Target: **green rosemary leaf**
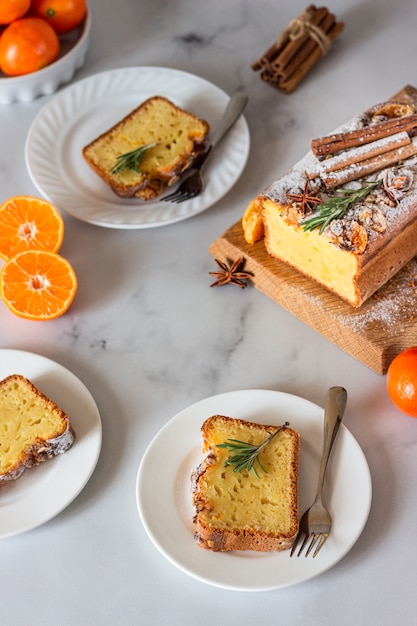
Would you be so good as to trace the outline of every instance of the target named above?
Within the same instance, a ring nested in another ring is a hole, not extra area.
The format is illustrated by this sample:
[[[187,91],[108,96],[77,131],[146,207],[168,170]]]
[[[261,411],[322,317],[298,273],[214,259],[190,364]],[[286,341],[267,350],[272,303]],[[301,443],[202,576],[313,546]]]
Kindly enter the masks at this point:
[[[130,169],[138,173],[141,173],[139,167],[141,161],[143,157],[148,149],[157,145],[156,143],[151,143],[153,144],[148,144],[126,153],[122,154],[117,157],[115,165],[110,169],[110,174],[116,174],[121,171],[125,169]]]
[[[225,461],[224,467],[233,466],[233,472],[240,472],[245,470],[249,472],[253,471],[258,478],[260,478],[257,467],[265,473],[269,473],[263,465],[259,457],[260,453],[271,440],[282,430],[290,424],[286,421],[280,428],[272,433],[260,444],[256,445],[240,440],[231,438],[220,444],[217,444],[216,447],[225,449],[234,454]]]
[[[365,197],[376,187],[382,183],[378,180],[374,182],[371,182],[367,185],[358,189],[352,189],[340,188],[335,190],[335,195],[328,200],[318,205],[313,215],[302,222],[302,227],[304,231],[312,231],[318,228],[321,235],[325,229],[333,220],[342,218],[353,205],[361,199]]]

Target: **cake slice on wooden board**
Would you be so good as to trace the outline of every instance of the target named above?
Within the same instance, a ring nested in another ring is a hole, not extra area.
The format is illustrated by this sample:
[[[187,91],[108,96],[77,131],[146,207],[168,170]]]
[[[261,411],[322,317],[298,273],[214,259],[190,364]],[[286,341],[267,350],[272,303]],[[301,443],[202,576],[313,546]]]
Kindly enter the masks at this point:
[[[264,237],[266,250],[271,256],[289,265],[332,292],[354,307],[359,307],[417,254],[417,90],[408,86],[390,101],[375,106],[351,120],[329,135],[312,141],[310,151],[286,174],[272,183],[250,202],[245,211],[242,222],[246,242],[252,244]]]
[[[160,195],[166,185],[172,185],[204,149],[210,126],[206,121],[179,107],[163,96],[153,96],[145,101],[111,128],[106,131],[83,148],[83,157],[93,170],[109,185],[116,195],[127,198],[136,197],[142,200],[152,199]]]
[[[28,469],[59,454],[66,452],[73,444],[75,437],[69,418],[52,400],[47,397],[28,379],[18,374],[13,374],[0,381],[0,483],[17,479]]]
[[[297,534],[299,518],[298,509],[298,466],[300,439],[299,433],[286,425],[282,426],[261,425],[253,422],[215,414],[202,424],[202,450],[208,455],[194,471],[192,477],[192,491],[195,510],[194,522],[196,543],[201,547],[215,551],[243,550],[264,551],[282,551],[290,548]],[[257,446],[261,445],[273,433],[277,433],[259,453],[260,465],[255,464],[256,471],[245,469],[238,471],[230,463],[231,452],[226,443],[235,440]]]

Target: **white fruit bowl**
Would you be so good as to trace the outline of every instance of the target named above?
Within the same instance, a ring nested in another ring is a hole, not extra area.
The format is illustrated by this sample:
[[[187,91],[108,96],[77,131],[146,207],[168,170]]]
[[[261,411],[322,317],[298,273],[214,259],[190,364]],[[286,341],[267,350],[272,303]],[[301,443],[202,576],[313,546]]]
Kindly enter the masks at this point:
[[[77,71],[84,64],[89,44],[91,25],[91,18],[89,12],[82,23],[69,33],[60,36],[61,47],[58,59],[41,70],[21,76],[9,77],[0,72],[0,105],[9,105],[18,102],[29,102],[43,95],[49,95],[55,92],[60,85],[69,82]]]

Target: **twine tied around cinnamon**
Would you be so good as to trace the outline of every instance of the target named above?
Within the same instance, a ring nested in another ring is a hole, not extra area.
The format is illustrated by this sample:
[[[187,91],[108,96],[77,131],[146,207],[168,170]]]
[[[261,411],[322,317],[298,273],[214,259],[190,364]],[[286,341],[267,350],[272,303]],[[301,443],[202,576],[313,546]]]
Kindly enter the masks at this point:
[[[314,5],[309,5],[305,11],[291,21],[280,36],[252,66],[253,71],[261,70],[261,79],[273,87],[281,89],[285,93],[291,93],[304,77],[312,68],[319,58],[326,54],[330,49],[334,40],[342,31],[344,27],[343,22],[337,22],[335,16],[325,7],[318,8]]]
[[[323,55],[328,52],[332,44],[330,39],[320,26],[315,25],[312,21],[312,14],[307,11],[305,11],[291,21],[277,41],[277,46],[281,46],[285,40],[289,39],[293,41],[307,35],[315,41],[319,47]]]

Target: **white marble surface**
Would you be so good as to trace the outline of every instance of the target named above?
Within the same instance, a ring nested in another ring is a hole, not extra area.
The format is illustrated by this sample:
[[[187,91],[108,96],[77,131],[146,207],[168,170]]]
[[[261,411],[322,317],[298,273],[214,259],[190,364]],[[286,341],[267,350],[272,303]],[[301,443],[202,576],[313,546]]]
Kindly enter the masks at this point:
[[[78,498],[56,518],[36,530],[0,541],[0,574],[1,622],[8,626],[45,625],[222,624],[271,624],[332,626],[414,624],[417,602],[415,589],[416,525],[417,422],[394,409],[386,396],[385,380],[311,330],[253,288],[209,288],[214,263],[207,251],[211,242],[240,217],[247,201],[306,152],[309,139],[327,132],[357,112],[396,93],[406,84],[416,84],[417,40],[415,30],[417,11],[414,0],[333,0],[330,8],[347,26],[330,53],[289,97],[264,85],[250,67],[292,18],[305,9],[305,2],[157,0],[151,2],[132,0],[90,0],[93,21],[91,47],[86,63],[74,80],[108,69],[134,65],[153,65],[176,68],[197,74],[230,93],[243,86],[251,97],[246,114],[252,141],[248,165],[238,184],[215,206],[190,220],[161,228],[134,231],[110,230],[65,217],[66,232],[62,252],[73,264],[79,277],[79,292],[69,313],[54,322],[39,323],[23,321],[0,306],[0,347],[32,351],[51,358],[74,372],[88,386],[99,407],[103,424],[103,450],[94,475]],[[368,523],[352,551],[330,571],[305,583],[278,591],[247,594],[217,589],[197,581],[175,568],[152,545],[137,516],[134,485],[140,459],[153,435],[179,410],[202,398],[225,391],[248,388],[276,389],[299,395],[321,405],[328,386],[344,385],[350,393],[345,423],[360,443],[368,459],[373,481],[373,503]],[[37,194],[25,168],[24,145],[31,122],[50,97],[44,97],[32,103],[0,108],[0,199],[15,194]]]

